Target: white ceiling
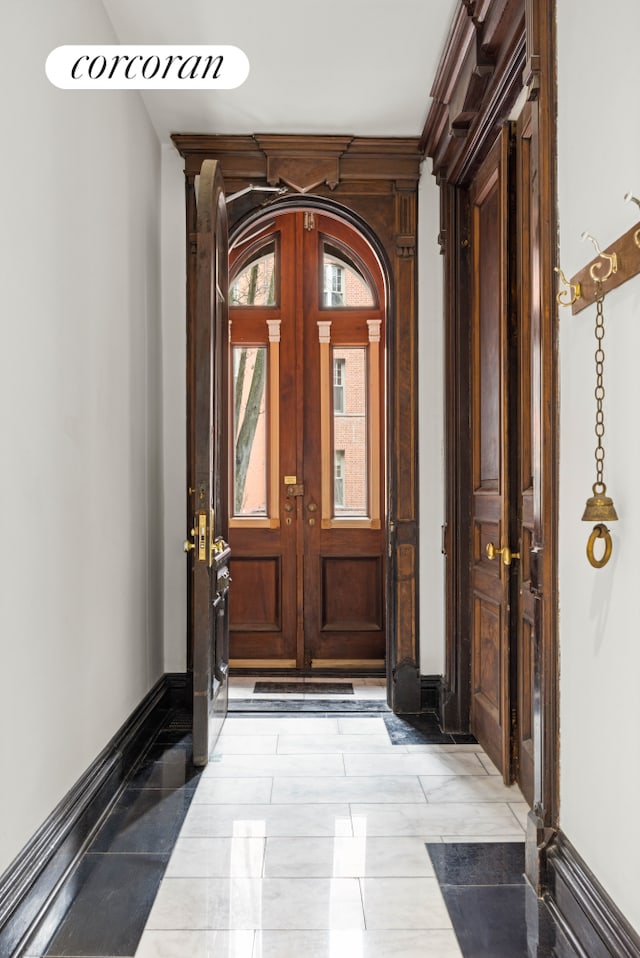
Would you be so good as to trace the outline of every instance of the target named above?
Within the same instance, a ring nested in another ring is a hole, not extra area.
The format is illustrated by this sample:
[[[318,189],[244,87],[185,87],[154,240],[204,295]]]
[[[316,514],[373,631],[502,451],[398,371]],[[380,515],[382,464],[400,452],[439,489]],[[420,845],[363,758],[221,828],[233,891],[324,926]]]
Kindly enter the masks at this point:
[[[420,136],[426,118],[432,81],[458,0],[315,0],[167,0],[102,0],[120,43],[197,44],[230,44],[240,47],[249,57],[250,73],[246,82],[235,90],[150,92],[143,95],[155,129],[164,143],[173,132],[241,134],[266,133],[317,133],[374,136]]]

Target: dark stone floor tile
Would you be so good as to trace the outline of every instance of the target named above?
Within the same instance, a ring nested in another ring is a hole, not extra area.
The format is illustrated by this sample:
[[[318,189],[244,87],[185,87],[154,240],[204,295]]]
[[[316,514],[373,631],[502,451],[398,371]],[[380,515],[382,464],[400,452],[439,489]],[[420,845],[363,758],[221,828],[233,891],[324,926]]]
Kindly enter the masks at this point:
[[[174,789],[182,787],[193,790],[197,785],[202,769],[192,763],[192,741],[189,737],[173,742],[154,742],[145,754],[134,771],[128,783],[129,787],[144,788],[161,788]]]
[[[535,898],[533,891],[525,885],[478,886],[442,885],[442,891],[464,958],[560,958],[576,958],[567,949],[568,944],[553,921],[544,903]]]
[[[155,788],[139,789],[127,788],[105,821],[90,848],[91,852],[137,853],[141,852],[164,853],[171,851],[193,796],[193,790],[187,789],[170,790]]]
[[[192,748],[193,738],[191,730],[171,728],[161,729],[156,738],[154,744],[161,745],[181,745],[186,748]]]
[[[181,788],[193,791],[197,786],[202,769],[193,765],[190,759],[190,753],[188,753],[189,760],[183,763],[158,761],[141,764],[134,772],[128,782],[129,787],[142,788],[175,790]]]
[[[128,956],[134,955],[168,860],[168,855],[137,854],[133,855],[101,855],[87,854],[83,858],[73,877],[74,896],[72,902],[44,954],[49,958],[60,956]]]
[[[384,719],[391,742],[398,745],[415,744],[453,744],[453,738],[447,733],[443,733],[438,723],[435,713],[428,712],[418,714],[401,716],[392,714],[385,715]]]
[[[192,759],[192,740],[181,739],[174,742],[162,742],[154,741],[143,755],[139,765],[154,763],[158,762],[184,764]]]
[[[524,843],[454,843],[426,844],[438,880],[441,885],[524,885],[525,853]]]
[[[462,745],[474,745],[478,744],[477,739],[472,734],[466,733],[450,733],[454,743]]]

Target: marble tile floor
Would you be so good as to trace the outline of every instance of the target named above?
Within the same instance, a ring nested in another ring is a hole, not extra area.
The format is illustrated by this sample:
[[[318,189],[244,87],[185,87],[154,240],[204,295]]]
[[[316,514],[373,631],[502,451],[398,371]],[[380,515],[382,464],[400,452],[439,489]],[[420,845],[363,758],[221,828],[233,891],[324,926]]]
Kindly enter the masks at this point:
[[[64,915],[48,940],[27,952],[31,958],[300,958],[486,958],[473,936],[465,935],[465,913],[482,928],[483,916],[464,885],[455,885],[450,859],[435,856],[480,843],[486,848],[523,848],[526,806],[517,786],[507,788],[477,743],[432,743],[433,722],[422,732],[412,726],[402,744],[395,744],[383,714],[344,714],[229,714],[209,766],[200,773],[190,762],[190,735],[176,731],[159,735],[79,866]],[[491,958],[541,958],[555,951],[491,951]],[[250,694],[242,680],[232,681],[231,696]]]

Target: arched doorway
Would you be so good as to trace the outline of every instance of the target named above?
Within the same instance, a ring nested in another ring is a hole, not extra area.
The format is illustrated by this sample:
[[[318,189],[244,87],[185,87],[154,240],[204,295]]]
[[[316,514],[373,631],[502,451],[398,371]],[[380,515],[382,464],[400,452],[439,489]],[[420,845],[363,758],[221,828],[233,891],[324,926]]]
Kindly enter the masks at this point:
[[[420,670],[419,606],[430,601],[431,585],[419,583],[418,355],[417,264],[418,183],[423,155],[418,138],[395,138],[326,136],[173,134],[172,139],[184,159],[186,256],[187,422],[192,408],[194,299],[197,271],[194,240],[197,214],[197,182],[204,159],[220,160],[228,194],[234,199],[228,208],[231,236],[269,212],[273,216],[287,208],[334,213],[367,238],[383,267],[387,294],[386,389],[385,425],[386,429],[386,623],[387,629],[386,668],[389,705],[398,713],[420,712],[423,686]],[[284,185],[293,192],[286,198],[265,201],[262,188]],[[193,488],[191,438],[187,436],[187,490]],[[190,668],[190,622],[187,626],[187,663]],[[186,500],[186,522],[192,522],[191,499]],[[427,635],[425,645],[440,638]]]
[[[381,263],[363,235],[340,216],[313,207],[274,208],[235,232],[230,252],[230,452],[229,537],[232,550],[233,591],[230,606],[230,665],[235,668],[309,671],[384,671],[386,642],[386,558],[384,437],[385,325],[387,292]]]

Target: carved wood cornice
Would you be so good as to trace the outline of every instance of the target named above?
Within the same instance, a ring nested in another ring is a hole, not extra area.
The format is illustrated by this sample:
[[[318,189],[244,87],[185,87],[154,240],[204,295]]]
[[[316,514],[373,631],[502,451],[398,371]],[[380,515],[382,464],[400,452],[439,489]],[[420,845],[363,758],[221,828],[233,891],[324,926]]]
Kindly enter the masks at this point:
[[[266,178],[268,184],[274,186],[285,184],[298,193],[305,193],[324,183],[333,191],[341,180],[340,168],[340,160],[354,138],[333,136],[311,138],[292,136],[260,135],[256,134],[255,140],[266,158]]]
[[[302,194],[319,187],[337,188],[370,182],[394,184],[398,181],[411,182],[417,190],[422,158],[419,139],[414,137],[398,138],[334,136],[279,135],[227,136],[192,134],[172,134],[172,140],[185,161],[186,175],[198,173],[205,158],[219,159],[226,180],[288,185],[294,191]]]
[[[498,126],[505,120],[521,88],[525,61],[525,21],[524,0],[461,0],[448,41],[439,65],[431,92],[432,102],[421,140],[421,147],[433,161],[434,172],[441,177],[445,169],[450,182],[462,182],[471,172],[470,161],[480,162],[483,140],[488,150]]]

